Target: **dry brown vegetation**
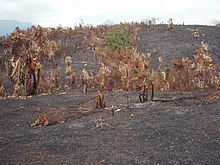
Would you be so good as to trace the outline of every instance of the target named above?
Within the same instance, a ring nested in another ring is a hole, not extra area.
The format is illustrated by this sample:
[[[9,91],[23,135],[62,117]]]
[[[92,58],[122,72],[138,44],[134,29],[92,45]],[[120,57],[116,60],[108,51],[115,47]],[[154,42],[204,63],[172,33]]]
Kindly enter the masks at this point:
[[[200,47],[192,60],[187,57],[183,57],[180,59],[174,59],[171,66],[162,67],[164,59],[160,57],[158,62],[159,66],[153,73],[151,70],[152,65],[149,60],[155,51],[151,51],[144,53],[140,53],[137,49],[139,39],[138,30],[144,27],[143,23],[141,24],[135,23],[118,25],[91,27],[84,26],[75,27],[75,29],[65,29],[61,27],[48,29],[40,27],[32,27],[25,31],[18,29],[7,38],[1,40],[1,45],[3,52],[1,61],[5,63],[6,73],[8,81],[12,81],[14,88],[12,94],[3,86],[7,94],[16,96],[25,95],[32,95],[44,93],[50,93],[58,90],[67,89],[75,84],[77,76],[72,69],[72,56],[77,50],[84,46],[87,50],[92,50],[94,54],[94,59],[100,64],[99,71],[95,74],[89,75],[89,71],[84,69],[80,77],[84,87],[84,93],[86,93],[88,87],[98,88],[96,90],[116,90],[133,91],[140,90],[143,86],[143,81],[147,81],[148,87],[153,80],[156,89],[165,90],[192,90],[214,88],[219,88],[219,76],[213,63],[212,56],[208,50],[209,46],[207,42],[202,41]],[[116,28],[127,29],[129,36],[129,44],[114,51],[106,45],[105,39],[107,32],[114,30]],[[57,61],[65,59],[66,68],[64,73],[57,73]],[[48,64],[53,66],[50,75],[44,71]],[[168,25],[168,30],[173,29],[173,23],[171,18]],[[198,34],[194,34],[197,39]],[[83,59],[88,63],[87,59]]]

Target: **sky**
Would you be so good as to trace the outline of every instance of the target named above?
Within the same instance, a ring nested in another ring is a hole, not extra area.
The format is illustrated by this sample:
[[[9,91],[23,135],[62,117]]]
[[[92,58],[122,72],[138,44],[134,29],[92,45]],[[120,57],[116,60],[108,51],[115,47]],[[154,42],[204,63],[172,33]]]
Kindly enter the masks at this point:
[[[138,21],[136,22],[144,21],[153,17],[159,18],[159,23],[168,23],[169,18],[173,18],[174,25],[175,23],[182,24],[183,22],[186,24],[194,24],[211,25],[212,19],[220,20],[220,0],[131,0],[133,1],[125,0],[107,0],[109,1],[101,0],[0,0],[0,20],[17,20],[23,22],[29,22],[46,27],[55,27],[60,25],[64,27],[72,27],[79,24],[79,23],[97,25],[101,24],[107,20],[111,20],[116,23]]]

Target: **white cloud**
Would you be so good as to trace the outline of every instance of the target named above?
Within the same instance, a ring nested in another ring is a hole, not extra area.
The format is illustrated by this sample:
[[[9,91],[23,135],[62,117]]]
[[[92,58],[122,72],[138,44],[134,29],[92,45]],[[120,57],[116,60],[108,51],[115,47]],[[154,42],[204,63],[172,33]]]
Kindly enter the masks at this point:
[[[105,21],[106,19],[110,19],[116,22],[133,21],[137,20],[138,21],[151,17],[156,17],[162,20],[168,20],[171,16],[176,20],[188,22],[197,20],[201,24],[207,23],[208,19],[212,18],[219,19],[219,12],[220,4],[219,0],[165,0],[137,0],[133,1],[123,0],[113,0],[109,1],[101,0],[0,0],[0,19],[16,19],[20,21],[28,21],[45,26],[56,26],[60,24],[70,26],[83,19],[85,23],[89,23],[98,24]]]

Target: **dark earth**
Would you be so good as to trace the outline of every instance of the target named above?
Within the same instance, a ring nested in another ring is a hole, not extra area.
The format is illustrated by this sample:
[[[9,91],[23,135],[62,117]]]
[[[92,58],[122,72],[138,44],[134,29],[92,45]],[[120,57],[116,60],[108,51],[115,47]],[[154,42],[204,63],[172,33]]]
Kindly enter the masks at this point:
[[[145,164],[154,165],[164,165],[168,164],[175,165],[189,164],[206,165],[215,165],[220,164],[220,90],[182,91],[156,91],[154,99],[143,103],[138,102],[138,92],[122,92],[106,91],[101,93],[105,96],[106,105],[106,109],[95,109],[95,105],[96,89],[89,89],[88,95],[82,94],[82,87],[76,85],[70,90],[58,93],[28,97],[13,98],[9,97],[0,99],[0,164],[5,165],[19,165],[32,164],[36,165],[51,164],[64,164],[94,165],[104,164],[123,165],[134,164],[141,165]],[[172,59],[176,58],[187,57],[192,58],[198,48],[202,40],[209,42],[209,51],[213,56],[214,63],[219,67],[220,61],[220,29],[216,27],[204,26],[176,26],[172,32],[164,30],[166,28],[162,26],[155,27],[155,31],[148,31],[144,28],[139,30],[140,41],[138,47],[139,52],[146,52],[152,49],[157,49],[157,54],[151,58],[151,66],[157,68],[157,60],[160,55],[165,59],[165,65],[169,65]],[[91,72],[97,72],[98,64],[93,59],[92,51],[89,50],[85,51],[83,47],[73,57],[73,70],[79,74],[83,67],[85,57],[89,61],[88,68]],[[49,126],[31,126],[41,115],[45,115],[50,121]],[[201,34],[201,38],[194,38],[191,30],[195,27],[198,28]],[[102,116],[104,120],[101,127],[96,126],[97,120]]]

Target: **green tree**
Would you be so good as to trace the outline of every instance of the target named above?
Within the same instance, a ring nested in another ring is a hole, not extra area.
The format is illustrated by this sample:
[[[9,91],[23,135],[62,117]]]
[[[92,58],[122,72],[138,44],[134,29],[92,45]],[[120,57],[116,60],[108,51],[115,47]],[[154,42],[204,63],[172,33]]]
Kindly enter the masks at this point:
[[[124,27],[116,27],[112,29],[105,34],[105,43],[107,46],[109,48],[115,51],[118,50],[119,50],[124,47],[129,45],[131,42],[131,37],[128,29]]]

